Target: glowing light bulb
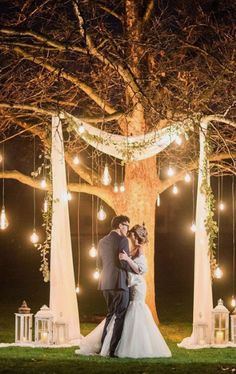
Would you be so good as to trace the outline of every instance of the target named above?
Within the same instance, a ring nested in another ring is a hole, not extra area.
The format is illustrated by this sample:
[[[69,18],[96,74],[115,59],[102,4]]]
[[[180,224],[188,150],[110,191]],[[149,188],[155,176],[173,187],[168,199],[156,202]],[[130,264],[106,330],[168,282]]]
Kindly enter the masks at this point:
[[[106,219],[106,212],[104,210],[103,206],[101,205],[99,210],[97,214],[97,217],[99,221],[102,221]]]
[[[45,189],[47,187],[47,183],[45,178],[43,178],[40,183],[41,187]]]
[[[100,274],[98,270],[97,269],[93,274],[93,278],[97,280],[98,278],[99,280]]]
[[[217,266],[214,272],[214,274],[215,278],[219,279],[222,278],[223,274],[223,272],[219,266]]]
[[[178,192],[179,191],[177,186],[175,185],[174,184],[172,191],[174,194],[177,194]]]
[[[33,244],[37,244],[39,240],[39,236],[37,234],[35,229],[34,228],[32,235],[31,234],[30,239]]]
[[[160,194],[157,194],[157,201],[156,199],[157,203],[158,208],[160,205]]]
[[[189,183],[191,180],[191,175],[188,173],[186,173],[184,178],[185,182]]]
[[[191,226],[191,230],[192,232],[196,232],[196,224],[193,222]]]
[[[114,183],[114,186],[113,190],[115,193],[119,192],[119,188],[117,183]]]
[[[174,170],[170,165],[167,171],[167,175],[170,176],[170,177],[174,175],[175,171]]]
[[[222,212],[225,208],[225,206],[223,202],[221,201],[219,204],[219,208]]]
[[[121,193],[125,192],[125,186],[123,182],[121,183],[119,188],[120,192],[123,192]]]
[[[90,250],[89,251],[90,258],[91,257],[93,258],[97,256],[97,250],[94,244],[92,244],[92,246]]]
[[[109,171],[108,165],[106,163],[104,169],[103,174],[101,180],[102,184],[106,186],[108,186],[111,182],[111,177]]]
[[[177,134],[175,141],[178,145],[181,145],[182,143],[182,138],[178,135]]]
[[[0,164],[3,160],[3,157],[1,153],[0,156]]]
[[[44,201],[43,208],[43,212],[46,213],[48,212],[48,201],[46,198]]]
[[[70,201],[72,200],[72,195],[68,190],[67,195],[67,200]]]
[[[75,165],[79,165],[80,164],[80,160],[78,156],[77,155],[73,158],[73,162]]]
[[[236,307],[236,300],[234,296],[234,294],[231,299],[231,305],[232,307]]]
[[[75,290],[78,295],[80,292],[80,287],[78,285]]]
[[[6,215],[5,208],[3,205],[0,216],[0,228],[1,230],[5,230],[8,227],[9,223]]]
[[[78,128],[79,133],[82,134],[85,132],[85,129],[83,125],[81,123]]]

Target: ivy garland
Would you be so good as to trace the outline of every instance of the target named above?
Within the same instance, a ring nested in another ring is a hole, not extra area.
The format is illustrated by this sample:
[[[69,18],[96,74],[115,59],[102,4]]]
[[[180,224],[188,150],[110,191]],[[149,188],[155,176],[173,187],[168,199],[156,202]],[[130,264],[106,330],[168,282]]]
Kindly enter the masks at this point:
[[[216,257],[216,245],[215,241],[217,237],[218,232],[218,228],[217,223],[214,219],[215,209],[216,203],[214,195],[210,185],[209,185],[207,176],[208,172],[208,164],[207,159],[211,152],[211,149],[208,142],[206,140],[205,149],[205,157],[203,165],[203,176],[201,188],[201,192],[206,196],[207,212],[207,216],[204,222],[206,230],[208,237],[208,254],[210,258],[210,263],[211,273],[212,279],[214,276],[214,272],[217,266]]]
[[[48,260],[51,244],[51,239],[52,217],[52,199],[53,201],[52,193],[51,189],[47,191],[45,198],[47,201],[47,209],[46,213],[43,208],[42,211],[43,225],[45,232],[45,239],[43,243],[36,244],[37,251],[40,251],[40,257],[41,257],[39,270],[41,271],[43,276],[44,282],[48,282],[50,278],[49,263],[49,258]],[[47,178],[50,184],[52,184],[52,177],[51,162],[50,147],[46,147],[44,150],[44,154],[39,156],[40,158],[44,157],[44,161],[34,174],[35,177],[39,176],[44,168],[47,170]]]

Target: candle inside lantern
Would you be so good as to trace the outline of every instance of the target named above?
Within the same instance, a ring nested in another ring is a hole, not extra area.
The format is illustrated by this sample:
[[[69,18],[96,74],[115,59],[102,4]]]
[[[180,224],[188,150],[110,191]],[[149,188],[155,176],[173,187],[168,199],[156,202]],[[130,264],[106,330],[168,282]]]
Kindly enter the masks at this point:
[[[48,333],[47,332],[43,332],[42,331],[41,336],[40,342],[43,343],[48,343]]]
[[[224,332],[222,331],[216,331],[216,344],[222,344],[224,340]]]

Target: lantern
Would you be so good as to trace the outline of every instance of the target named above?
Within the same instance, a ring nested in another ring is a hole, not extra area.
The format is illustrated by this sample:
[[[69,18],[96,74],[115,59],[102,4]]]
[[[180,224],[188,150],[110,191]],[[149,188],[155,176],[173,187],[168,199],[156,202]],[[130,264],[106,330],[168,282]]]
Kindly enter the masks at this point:
[[[236,308],[234,308],[234,310],[232,312],[230,317],[231,321],[231,339],[232,343],[236,344]]]
[[[193,327],[195,340],[195,344],[198,345],[204,345],[210,343],[208,342],[207,333],[207,324],[203,322],[199,322],[193,325]]]
[[[37,313],[36,312],[35,319],[35,342],[39,344],[52,344],[53,342],[53,315],[50,310],[46,305],[43,305]]]
[[[229,312],[227,308],[223,305],[223,303],[222,299],[218,299],[218,305],[213,309],[212,314],[212,344],[224,344],[228,343],[229,337]]]
[[[58,321],[54,323],[53,330],[53,342],[57,345],[64,344],[68,342],[68,324],[65,323],[61,321]]]
[[[26,301],[23,301],[21,306],[18,310],[18,313],[15,313],[15,342],[18,343],[28,343],[32,342],[32,318],[33,314],[30,313],[30,309],[27,305]]]

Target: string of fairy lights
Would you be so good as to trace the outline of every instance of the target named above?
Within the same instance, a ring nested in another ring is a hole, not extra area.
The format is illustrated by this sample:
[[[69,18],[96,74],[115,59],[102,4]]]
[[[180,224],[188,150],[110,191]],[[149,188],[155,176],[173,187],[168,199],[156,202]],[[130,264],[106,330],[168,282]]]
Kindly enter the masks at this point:
[[[105,208],[101,199],[91,194],[91,206],[92,212],[91,217],[91,246],[88,251],[89,256],[97,261],[98,227],[98,221],[106,221],[107,215]],[[226,208],[224,200],[224,179],[222,171],[217,179],[217,222],[219,230],[217,240],[216,253],[217,265],[213,276],[218,279],[222,278],[223,272],[221,265],[221,244],[222,222],[222,215]],[[117,165],[117,160],[114,161],[114,178],[112,178],[108,163],[106,158],[105,163],[100,165],[101,183],[104,186],[109,186],[113,183],[113,193],[125,193],[124,164]],[[235,283],[236,250],[235,243],[235,177],[232,176],[232,244],[232,293],[231,304],[234,308],[236,306]],[[33,170],[32,175],[34,184],[33,191],[33,228],[30,237],[30,241],[36,246],[40,239],[36,229],[37,228],[36,213],[36,189],[35,184],[37,175],[36,170],[36,155],[35,136],[33,139]],[[0,154],[0,162],[2,165],[2,206],[0,216],[0,230],[4,231],[8,228],[9,223],[5,207],[5,141],[2,144],[2,154]],[[190,172],[186,171],[183,178],[184,181],[191,186],[192,192],[192,221],[190,229],[194,234],[197,230],[195,218],[196,212],[195,206],[196,202],[195,182],[194,172]],[[48,210],[48,202],[46,190],[48,186],[47,175],[47,169],[46,160],[44,156],[42,167],[42,177],[40,181],[40,186],[45,192],[42,210],[46,214]],[[80,205],[80,192],[78,195],[78,267],[76,287],[76,292],[80,293],[80,221],[79,217]],[[167,177],[172,177],[178,172],[174,163],[169,163],[166,172]],[[81,165],[80,154],[75,154],[73,158],[74,165]],[[172,187],[172,191],[173,195],[178,195],[180,191],[176,182]],[[98,279],[100,275],[96,262],[96,267],[93,273],[93,278]],[[73,198],[71,193],[68,189],[65,194],[65,198],[68,202]],[[156,204],[159,208],[161,204],[161,196],[157,194]],[[181,145],[183,140],[181,136],[176,137],[176,144]],[[161,167],[160,158],[158,158],[158,175],[160,178]],[[93,181],[94,159],[92,154],[92,179]],[[67,182],[69,186],[69,168],[67,168]],[[83,125],[78,131],[83,132]],[[118,181],[118,173],[119,175],[119,184]]]

